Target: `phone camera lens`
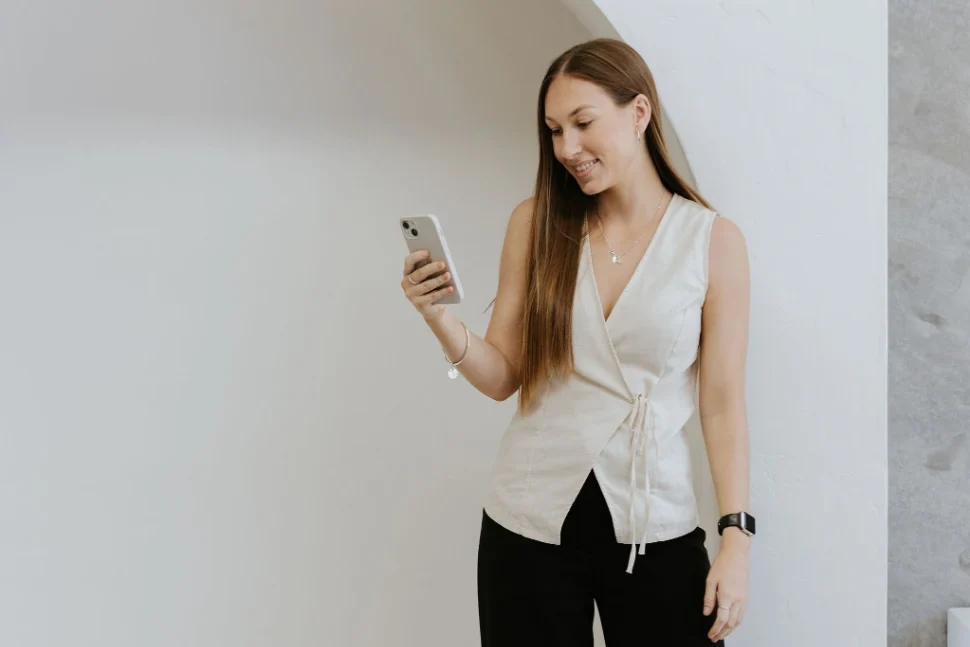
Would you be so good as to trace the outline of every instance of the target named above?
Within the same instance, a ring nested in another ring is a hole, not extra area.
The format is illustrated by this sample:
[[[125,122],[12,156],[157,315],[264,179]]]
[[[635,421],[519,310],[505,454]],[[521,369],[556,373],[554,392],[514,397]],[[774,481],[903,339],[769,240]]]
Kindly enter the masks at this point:
[[[403,228],[407,229],[410,227],[410,223],[407,221],[403,221],[402,224]]]
[[[415,236],[419,235],[417,229],[411,229],[411,234]]]

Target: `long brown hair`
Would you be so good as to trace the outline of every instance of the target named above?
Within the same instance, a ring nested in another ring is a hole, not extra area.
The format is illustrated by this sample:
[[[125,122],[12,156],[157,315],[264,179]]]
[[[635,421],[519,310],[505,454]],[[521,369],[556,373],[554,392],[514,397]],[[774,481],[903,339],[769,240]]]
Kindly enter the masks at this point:
[[[711,208],[698,192],[681,178],[670,163],[663,137],[660,102],[653,77],[646,63],[634,48],[617,39],[599,38],[572,47],[551,63],[542,82],[538,98],[538,134],[540,151],[528,256],[527,287],[523,321],[518,411],[527,412],[535,403],[545,380],[567,375],[573,371],[572,334],[572,314],[578,267],[585,217],[596,202],[596,197],[585,195],[576,181],[556,159],[550,130],[545,123],[545,99],[552,81],[562,74],[599,85],[619,107],[626,106],[640,94],[646,95],[651,107],[651,117],[646,131],[645,144],[662,183],[671,192]]]

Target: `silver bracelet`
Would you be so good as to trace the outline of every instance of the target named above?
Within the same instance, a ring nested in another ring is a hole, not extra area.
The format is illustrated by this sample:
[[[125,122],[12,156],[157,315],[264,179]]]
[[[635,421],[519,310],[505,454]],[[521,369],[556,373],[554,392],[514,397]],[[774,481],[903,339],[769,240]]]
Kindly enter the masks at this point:
[[[452,365],[448,372],[449,378],[456,379],[459,374],[457,367],[459,365],[463,362],[467,354],[470,343],[470,333],[466,325],[462,322],[460,322],[465,330],[466,342],[464,351],[460,359],[456,362],[452,362],[442,348],[445,359]]]

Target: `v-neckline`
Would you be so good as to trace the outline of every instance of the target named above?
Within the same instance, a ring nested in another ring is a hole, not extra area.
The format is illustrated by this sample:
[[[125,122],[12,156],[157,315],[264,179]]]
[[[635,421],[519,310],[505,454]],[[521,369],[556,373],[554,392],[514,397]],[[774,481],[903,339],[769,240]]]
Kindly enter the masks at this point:
[[[672,209],[674,202],[679,196],[673,192],[671,198],[664,210],[656,229],[646,247],[633,272],[621,290],[608,316],[606,315],[601,298],[593,261],[588,222],[585,245],[586,251],[586,257],[592,279],[593,287],[598,307],[597,311],[599,318],[608,329],[609,323],[617,309],[620,305],[629,287],[639,275],[658,239]]]

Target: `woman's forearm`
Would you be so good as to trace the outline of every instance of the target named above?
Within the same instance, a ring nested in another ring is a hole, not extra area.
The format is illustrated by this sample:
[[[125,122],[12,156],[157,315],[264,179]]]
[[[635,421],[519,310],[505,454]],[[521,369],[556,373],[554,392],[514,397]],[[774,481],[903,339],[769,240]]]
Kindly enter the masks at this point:
[[[519,385],[517,372],[512,364],[500,350],[484,339],[469,331],[468,353],[457,369],[475,388],[487,396],[498,401],[505,400],[517,391]],[[465,331],[461,321],[447,309],[439,317],[426,321],[441,345],[447,358],[454,362],[459,360],[465,351],[466,339]]]
[[[746,418],[743,407],[737,406],[700,419],[719,509],[721,516],[742,511],[750,512],[749,507],[750,459]],[[751,539],[737,527],[728,527],[723,534],[724,541],[736,542],[746,546]]]

